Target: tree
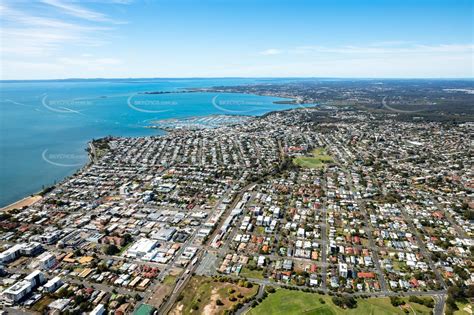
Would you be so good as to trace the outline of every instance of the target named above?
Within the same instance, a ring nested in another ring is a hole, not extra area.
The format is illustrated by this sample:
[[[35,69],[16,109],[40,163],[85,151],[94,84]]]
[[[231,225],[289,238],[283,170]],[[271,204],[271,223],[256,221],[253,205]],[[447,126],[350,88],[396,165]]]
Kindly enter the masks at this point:
[[[90,308],[92,304],[90,302],[86,301],[83,301],[85,302],[81,302],[79,305],[79,307],[81,311],[85,311],[89,309]]]
[[[332,302],[336,305],[342,308],[346,308],[344,307],[351,308],[356,308],[357,306],[357,300],[352,297],[348,296],[343,296],[341,297],[337,296],[333,296],[332,298]]]
[[[112,244],[111,245],[107,245],[104,249],[104,253],[107,255],[114,255],[120,252],[119,248],[116,245]]]
[[[405,303],[400,297],[392,296],[391,295],[390,300],[392,305],[396,307],[401,306],[399,305],[404,305]]]
[[[123,235],[124,243],[127,244],[128,244],[133,241],[133,239],[131,235],[127,233],[128,234]]]
[[[271,293],[275,293],[275,291],[276,291],[274,287],[270,286],[267,286],[266,288],[266,292]]]

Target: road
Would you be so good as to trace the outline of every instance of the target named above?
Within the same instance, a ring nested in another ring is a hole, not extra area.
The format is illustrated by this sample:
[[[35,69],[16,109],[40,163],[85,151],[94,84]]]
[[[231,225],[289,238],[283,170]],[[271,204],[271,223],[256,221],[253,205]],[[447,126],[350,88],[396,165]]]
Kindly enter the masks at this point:
[[[431,256],[428,252],[423,241],[422,240],[418,230],[417,229],[414,225],[412,220],[410,216],[406,214],[404,210],[402,208],[401,211],[407,223],[410,227],[412,231],[413,231],[421,253],[423,256],[427,261],[431,270],[434,272],[438,282],[442,284],[443,288],[447,288],[446,284],[438,269],[435,266],[431,258]]]
[[[198,257],[198,260],[194,266],[188,267],[189,273],[185,271],[177,281],[172,293],[165,303],[160,306],[159,314],[168,314],[176,301],[177,298],[186,285],[192,275],[200,265],[202,263],[201,259],[205,256],[205,251],[204,253],[201,251]],[[208,243],[202,248],[205,250],[211,249],[209,246],[214,239],[217,234],[220,233],[221,228],[226,219],[230,214],[237,204],[242,198],[244,194],[252,187],[257,183],[252,182],[247,185],[240,190],[235,197],[233,201],[226,210],[222,216],[215,230],[212,235],[208,239]]]
[[[368,237],[370,250],[371,250],[374,264],[376,268],[378,275],[381,291],[385,293],[389,291],[385,280],[384,273],[381,267],[378,252],[379,250],[374,241],[373,236],[373,228],[371,224],[363,201],[359,199],[355,199],[356,203],[364,217],[366,224],[365,229],[364,229]],[[357,192],[353,184],[353,179],[350,173],[346,168],[342,168],[348,179],[347,183],[351,192],[355,196]]]
[[[322,209],[321,238],[322,236],[321,243],[321,285],[322,289],[327,289],[327,258],[328,242],[327,219],[327,202],[326,198],[324,198],[321,211]],[[325,181],[322,181],[322,185],[326,185]]]
[[[238,310],[235,314],[238,315],[246,314],[250,308],[251,308],[254,301],[260,298],[262,298],[265,290],[265,285],[260,285],[256,297],[255,295],[255,299],[243,305],[243,307]]]
[[[7,312],[7,314],[18,315],[22,315],[26,314],[30,315],[35,313],[32,312],[30,312],[14,307],[2,306],[0,309]]]
[[[177,299],[180,293],[185,287],[196,270],[200,263],[196,263],[196,264],[188,266],[188,268],[181,275],[177,280],[172,292],[166,302],[160,306],[158,314],[168,314],[171,310]],[[198,261],[202,256],[203,252],[201,250],[197,255]]]
[[[339,293],[339,294],[352,296],[357,297],[379,297],[402,296],[427,296],[431,297],[438,296],[443,296],[448,292],[445,290],[430,290],[428,291],[419,291],[397,292],[390,291],[382,292],[384,291],[374,292],[367,292],[345,293]],[[287,284],[271,281],[267,279],[247,278],[248,281],[262,285],[268,286],[281,287],[285,288],[290,287],[297,289],[309,289],[314,292],[321,293],[321,292],[326,294],[334,291],[327,289],[324,290],[320,288],[315,289],[311,289],[306,286],[302,286]],[[225,276],[236,279],[241,279],[237,276],[227,275]]]
[[[457,224],[456,224],[455,220],[452,216],[452,214],[441,205],[438,201],[433,198],[430,198],[430,199],[439,211],[440,211],[444,214],[445,218],[461,237],[467,239],[471,237]]]
[[[447,294],[441,294],[433,296],[433,298],[435,301],[436,302],[433,310],[433,314],[436,315],[443,315],[444,313],[444,308],[447,296],[445,295]]]

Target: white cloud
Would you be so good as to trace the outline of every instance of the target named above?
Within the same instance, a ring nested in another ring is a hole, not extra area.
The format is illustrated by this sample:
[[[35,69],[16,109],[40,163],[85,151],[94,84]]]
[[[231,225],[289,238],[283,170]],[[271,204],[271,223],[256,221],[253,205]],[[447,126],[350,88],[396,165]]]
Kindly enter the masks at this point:
[[[72,66],[70,65],[77,66],[84,66],[93,68],[94,67],[101,67],[111,65],[117,65],[122,63],[123,62],[119,59],[115,58],[93,58],[85,57],[77,58],[63,57],[58,59],[58,62],[63,65]]]
[[[418,44],[402,41],[386,41],[380,42],[370,43],[366,45],[350,45],[330,46],[314,45],[300,46],[283,50],[279,49],[269,49],[259,52],[260,55],[279,55],[283,54],[290,55],[305,55],[328,54],[372,55],[391,54],[421,54],[444,53],[474,53],[474,44],[444,44],[434,45]]]
[[[50,60],[46,62],[34,61],[10,60],[6,63],[2,65],[2,77],[4,72],[9,75],[0,79],[40,79],[63,78],[69,78],[73,77],[78,78],[103,77],[113,77],[117,69],[122,70],[123,61],[116,58],[95,58],[79,56],[79,57],[74,56],[72,57],[63,57]],[[28,72],[28,77],[23,76]],[[123,70],[121,73],[125,73]]]
[[[125,23],[112,20],[104,14],[91,10],[85,8],[78,5],[76,5],[59,0],[42,0],[42,2],[49,5],[59,9],[63,11],[63,12],[72,16],[92,21],[99,22],[106,22],[120,24]]]
[[[45,0],[34,3],[34,9],[16,5],[0,4],[0,14],[2,26],[0,30],[1,74],[3,79],[34,79],[80,77],[173,77],[206,76],[210,77],[227,76],[323,76],[356,77],[474,77],[473,60],[474,44],[423,44],[405,41],[388,41],[354,45],[337,45],[333,46],[311,45],[286,48],[271,48],[239,58],[234,55],[222,53],[206,56],[198,54],[169,56],[169,58],[158,58],[151,53],[144,52],[137,56],[129,56],[125,61],[115,57],[116,51],[109,52],[104,45],[115,39],[111,34],[118,26],[110,17],[87,8],[78,1],[54,0]],[[109,3],[117,0],[89,0]],[[127,56],[127,48],[121,54]],[[131,42],[126,42],[128,48]]]
[[[72,3],[67,3],[61,0],[45,0],[34,4],[34,8],[22,6],[15,3],[0,5],[0,20],[2,24],[0,31],[0,38],[2,42],[0,46],[0,67],[2,78],[39,78],[58,77],[85,76],[89,73],[96,73],[92,76],[102,75],[108,71],[112,71],[115,66],[119,65],[123,62],[116,58],[105,58],[95,57],[87,51],[81,54],[81,49],[90,49],[107,44],[111,38],[109,33],[115,29],[109,25],[116,22],[102,14]],[[66,16],[67,14],[87,21],[82,21]],[[71,56],[71,51],[77,51],[78,57]],[[53,13],[59,10],[64,14]]]
[[[271,77],[340,77],[353,78],[357,77],[378,78],[431,78],[461,77],[465,78],[474,76],[473,67],[469,67],[470,57],[466,55],[457,57],[443,56],[432,56],[416,55],[412,58],[406,58],[406,56],[400,56],[392,55],[388,57],[384,56],[371,56],[363,58],[345,57],[329,59],[325,58],[316,58],[299,62],[292,60],[286,62],[261,64],[253,64],[239,65],[223,70],[226,76]],[[217,74],[215,73],[208,76],[221,76],[224,74]]]
[[[2,62],[2,69],[8,62],[15,62],[18,64],[22,64],[35,62],[42,65],[49,63],[52,57],[58,57],[64,53],[65,48],[70,49],[76,47],[97,47],[108,43],[106,34],[114,28],[107,26],[99,25],[87,25],[58,18],[56,14],[54,18],[45,15],[47,11],[27,11],[2,4],[0,7],[0,15],[2,26],[0,29],[0,37],[3,43],[8,43],[0,46],[0,50]],[[94,17],[94,13],[87,11],[90,18]],[[44,4],[39,4],[44,7]]]
[[[29,14],[19,10],[2,5],[0,8],[0,16],[5,22],[9,22],[15,26],[22,25],[40,27],[56,28],[60,28],[64,30],[75,31],[101,31],[110,30],[113,28],[101,26],[90,26],[67,22],[60,20],[56,18],[50,18],[38,15]]]
[[[302,46],[286,51],[289,53],[303,54],[320,53],[347,54],[419,54],[444,53],[474,53],[474,44],[448,44],[430,45],[412,44],[408,45],[392,44],[394,43],[389,44],[385,43],[373,43],[365,46],[359,45],[348,45],[331,47],[323,46]]]
[[[277,55],[283,53],[283,51],[280,51],[282,50],[271,48],[273,49],[268,49],[260,52],[261,55],[269,56],[270,55]]]

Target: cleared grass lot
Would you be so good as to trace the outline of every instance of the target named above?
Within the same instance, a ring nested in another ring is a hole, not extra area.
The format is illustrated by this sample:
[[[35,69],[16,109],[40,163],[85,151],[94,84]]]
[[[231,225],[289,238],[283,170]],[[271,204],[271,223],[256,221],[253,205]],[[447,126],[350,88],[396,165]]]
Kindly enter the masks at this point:
[[[241,271],[239,275],[239,276],[247,278],[261,279],[265,279],[261,270],[251,270],[247,268],[243,267]]]
[[[469,315],[473,314],[473,306],[468,303],[464,303],[456,302],[457,307],[458,305],[458,311],[457,309],[454,313],[454,315]]]
[[[244,287],[236,283],[220,282],[209,277],[195,276],[190,279],[186,287],[181,294],[180,301],[175,304],[170,314],[176,315],[179,314],[224,314],[225,311],[230,309],[237,303],[244,303],[246,298],[253,296],[257,293],[259,286],[255,284],[250,288]]]
[[[326,149],[324,148],[316,148],[311,152],[312,156],[304,156],[296,157],[293,161],[294,164],[305,168],[314,168],[319,169],[325,167],[326,164],[334,162],[331,156],[327,154]]]

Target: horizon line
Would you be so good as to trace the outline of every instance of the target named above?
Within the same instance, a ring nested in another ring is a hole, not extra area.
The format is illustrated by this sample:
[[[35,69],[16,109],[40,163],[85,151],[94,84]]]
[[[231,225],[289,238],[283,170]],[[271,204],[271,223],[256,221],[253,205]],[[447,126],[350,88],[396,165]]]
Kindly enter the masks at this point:
[[[206,77],[194,76],[188,77],[182,76],[184,77],[101,77],[79,78],[63,78],[41,79],[0,79],[0,82],[30,81],[28,82],[37,81],[64,81],[87,80],[137,80],[141,79],[152,80],[166,79],[167,80],[171,79],[175,80],[190,79],[200,80],[213,79],[327,79],[350,80],[474,80],[474,77],[361,77],[351,77],[305,76],[226,76]]]

